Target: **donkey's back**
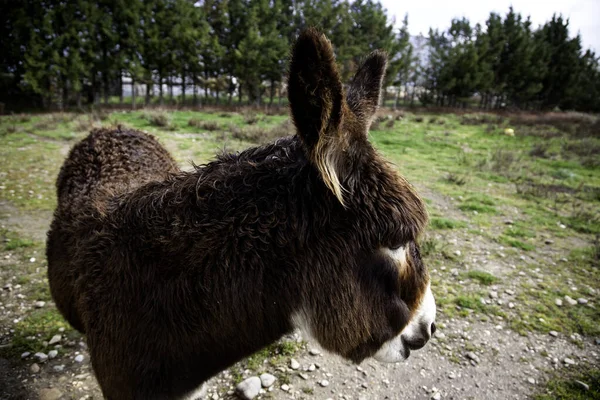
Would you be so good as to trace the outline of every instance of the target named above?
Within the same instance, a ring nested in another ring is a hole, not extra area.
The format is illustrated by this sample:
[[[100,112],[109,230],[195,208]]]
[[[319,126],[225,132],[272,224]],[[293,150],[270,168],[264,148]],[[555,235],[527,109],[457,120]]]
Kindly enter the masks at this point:
[[[138,131],[118,129],[95,129],[73,148],[63,165],[57,180],[58,211],[65,217],[70,215],[74,216],[91,204],[101,211],[113,196],[126,192],[150,181],[163,179],[170,173],[178,170],[177,164],[168,152],[154,137]]]
[[[61,168],[57,181],[57,206],[48,236],[47,243],[48,273],[51,292],[58,308],[68,321],[81,332],[85,331],[77,308],[75,292],[75,282],[80,273],[73,259],[77,239],[95,218],[99,218],[104,214],[112,199],[151,181],[162,180],[171,173],[178,171],[177,164],[168,152],[154,137],[138,131],[119,129],[96,129],[73,147]]]

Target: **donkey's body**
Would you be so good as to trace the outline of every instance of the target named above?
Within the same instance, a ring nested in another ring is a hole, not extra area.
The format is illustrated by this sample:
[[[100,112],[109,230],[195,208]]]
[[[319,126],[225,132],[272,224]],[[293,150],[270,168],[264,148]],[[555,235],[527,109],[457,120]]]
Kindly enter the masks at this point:
[[[298,135],[234,155],[221,155],[216,161],[187,173],[179,170],[170,156],[148,135],[131,131],[96,131],[72,150],[58,180],[59,204],[48,240],[49,280],[58,307],[73,326],[86,333],[93,366],[105,396],[111,399],[171,399],[183,397],[211,376],[300,325],[326,349],[358,362],[373,355],[390,362],[408,357],[409,349],[421,347],[434,330],[427,271],[421,262],[415,240],[427,220],[423,204],[410,186],[375,152],[366,139],[367,120],[374,111],[369,93],[348,92],[348,105],[335,92],[339,79],[330,60],[332,52],[327,40],[312,30],[302,36],[293,53],[309,66],[299,66],[293,57],[290,75],[290,101]],[[382,73],[380,66],[372,72],[368,61],[354,80],[377,76],[377,97]],[[354,136],[346,138],[332,130],[335,125]],[[320,106],[306,96],[328,100]],[[330,73],[311,82],[312,74]],[[322,86],[332,93],[317,93]],[[335,114],[336,100],[341,108]]]

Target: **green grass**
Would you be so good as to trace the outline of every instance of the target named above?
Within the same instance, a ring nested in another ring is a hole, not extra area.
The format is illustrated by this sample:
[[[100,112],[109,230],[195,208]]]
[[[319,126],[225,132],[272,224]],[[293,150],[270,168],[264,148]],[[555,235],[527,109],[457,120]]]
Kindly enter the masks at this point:
[[[561,369],[560,373],[554,372],[552,378],[547,381],[544,388],[538,393],[533,396],[534,400],[596,400],[600,399],[600,369],[596,366],[585,365],[576,367],[568,371]],[[575,381],[583,382],[589,386],[588,391]]]
[[[499,238],[499,242],[512,247],[520,249],[526,251],[531,251],[535,249],[535,246],[531,244],[523,242],[523,241],[509,237],[501,235]]]
[[[489,273],[482,271],[476,270],[472,270],[463,275],[468,278],[476,281],[483,285],[490,285],[495,283],[499,281],[499,279],[493,275]]]
[[[300,344],[290,341],[281,340],[260,350],[247,359],[247,368],[256,371],[264,370],[265,361],[271,366],[278,366],[286,362],[287,359],[297,353],[300,347]]]
[[[451,219],[445,218],[434,218],[436,217],[432,218],[431,217],[430,226],[433,229],[441,230],[448,229],[453,229],[462,228],[466,226],[465,222],[460,221],[456,221]]]
[[[535,233],[531,230],[516,226],[512,226],[505,230],[504,234],[511,237],[518,238],[531,238],[535,237]]]
[[[488,196],[483,194],[475,194],[468,197],[462,201],[458,208],[463,211],[475,211],[479,213],[486,213],[493,214],[497,211],[495,207],[496,201]]]
[[[594,295],[582,288],[588,287],[597,288],[600,282],[600,251],[598,247],[593,246],[574,250],[568,255],[569,264],[546,265],[544,272],[546,278],[534,285],[521,282],[522,291],[515,297],[520,308],[516,309],[516,314],[509,322],[512,329],[524,335],[532,331],[538,331],[546,333],[552,330],[569,335],[573,333],[594,337],[600,335],[600,313],[597,308],[579,304],[570,307],[564,300],[564,296],[568,295],[572,298],[584,297],[596,304],[598,300],[598,294]],[[559,307],[555,303],[555,299],[563,299],[563,306]],[[579,292],[572,291],[573,287],[581,288]]]
[[[314,389],[309,387],[302,387],[302,389],[301,389],[304,394],[312,394],[314,393]]]
[[[30,247],[34,245],[34,242],[28,239],[23,239],[19,238],[11,240],[5,244],[5,251],[9,251],[21,248],[25,248]]]
[[[70,338],[81,336],[69,326],[56,309],[43,309],[31,312],[21,321],[14,326],[15,331],[11,341],[11,346],[0,350],[0,354],[15,357],[27,351],[33,353],[47,350],[42,343],[51,339],[54,335],[59,333],[59,328],[64,328],[64,332],[60,334]]]

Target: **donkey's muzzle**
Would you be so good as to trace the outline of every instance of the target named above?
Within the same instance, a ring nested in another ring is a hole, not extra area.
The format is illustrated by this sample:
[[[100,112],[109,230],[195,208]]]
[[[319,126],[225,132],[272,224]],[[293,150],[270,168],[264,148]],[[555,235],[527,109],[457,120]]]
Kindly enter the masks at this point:
[[[424,347],[433,335],[437,329],[434,322],[433,322],[428,326],[422,323],[421,328],[417,334],[410,337],[403,335],[402,339],[406,347],[411,350],[418,350]]]

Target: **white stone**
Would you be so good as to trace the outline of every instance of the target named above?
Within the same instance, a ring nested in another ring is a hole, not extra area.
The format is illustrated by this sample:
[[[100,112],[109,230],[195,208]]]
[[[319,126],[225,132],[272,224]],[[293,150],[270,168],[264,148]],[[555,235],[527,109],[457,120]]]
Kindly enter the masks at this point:
[[[21,354],[21,358],[24,359],[30,356],[32,354],[29,352],[25,352]]]
[[[323,387],[325,387],[329,386],[329,381],[327,380],[322,380],[318,383]]]
[[[74,360],[76,360],[74,361],[80,363],[84,361],[84,356],[80,354],[81,355],[77,355]]]
[[[312,348],[309,350],[309,354],[315,356],[321,354],[321,353],[318,349],[314,348]]]
[[[554,331],[550,331],[549,334],[550,336],[554,337],[558,337],[558,332]]]
[[[40,369],[40,366],[36,363],[35,363],[30,366],[30,371],[35,374],[39,373]]]
[[[61,341],[62,337],[60,334],[57,334],[52,337],[48,343],[49,345],[53,345],[59,343]]]
[[[563,305],[563,304],[562,300],[557,298],[555,301],[556,306],[560,306],[559,307]]]
[[[56,356],[57,358],[58,352],[57,350],[52,350],[48,352],[48,357],[51,359],[55,358]]]
[[[37,301],[36,303],[35,301],[35,305],[34,303],[35,308],[40,308],[44,307],[46,303],[43,301]]]
[[[36,358],[41,362],[47,361],[48,357],[45,353],[39,352],[37,353],[35,353],[34,356]]]
[[[577,302],[580,304],[587,304],[588,302],[588,300],[584,298],[581,298],[577,299]]]
[[[570,296],[566,295],[564,298],[567,303],[572,306],[577,304],[577,301],[571,298]]]
[[[288,392],[290,389],[289,385],[285,384],[283,384],[282,386],[281,384],[281,388],[280,386],[281,390],[282,390],[286,392]]]
[[[573,359],[569,358],[564,358],[563,362],[568,365],[574,365],[575,363],[575,361]]]
[[[272,375],[267,373],[264,373],[260,375],[260,379],[262,387],[267,388],[271,387],[273,385],[277,378],[276,377]]]
[[[300,367],[300,365],[298,361],[292,358],[290,362],[290,368],[294,370],[298,370]]]
[[[237,393],[239,394],[242,399],[246,400],[250,400],[256,397],[260,393],[261,385],[261,379],[255,376],[246,379],[238,384],[236,388]]]

